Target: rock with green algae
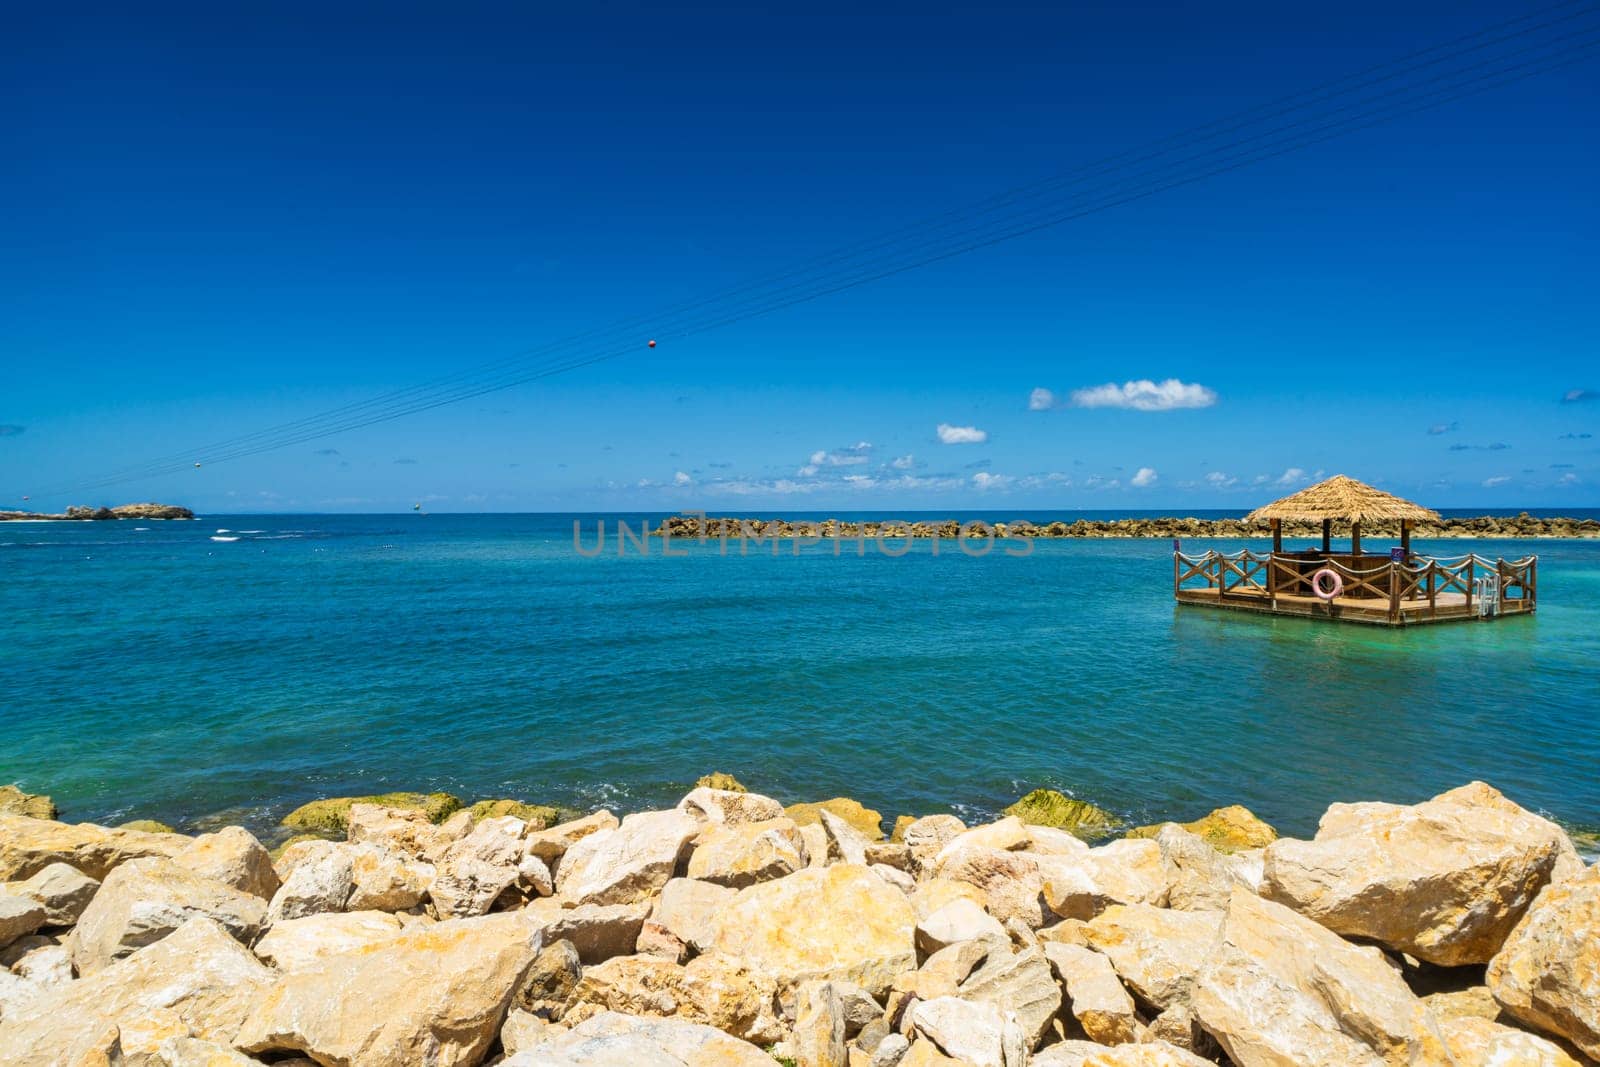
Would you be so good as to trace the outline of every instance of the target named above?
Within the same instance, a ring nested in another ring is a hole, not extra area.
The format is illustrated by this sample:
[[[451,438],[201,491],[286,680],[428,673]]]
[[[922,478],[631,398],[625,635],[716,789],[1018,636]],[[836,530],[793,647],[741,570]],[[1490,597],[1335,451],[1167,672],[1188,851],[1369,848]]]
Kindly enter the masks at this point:
[[[873,841],[883,841],[882,816],[878,811],[865,807],[851,798],[839,797],[819,802],[794,804],[784,808],[784,814],[799,826],[820,822],[820,811],[826,810],[845,821]]]
[[[119,825],[119,829],[140,831],[150,833],[177,833],[175,829],[169,825],[154,819],[135,819]]]
[[[564,820],[563,810],[554,807],[532,804],[510,799],[490,799],[474,802],[468,809],[476,820],[505,816],[515,816],[530,824],[533,829],[546,829]]]
[[[1278,835],[1275,829],[1240,804],[1217,809],[1195,821],[1178,825],[1204,840],[1219,852],[1230,853],[1265,847],[1277,839]],[[1130,838],[1156,838],[1165,822],[1134,828],[1125,835]]]
[[[741,793],[745,793],[749,790],[732,775],[724,772],[715,771],[698,779],[695,784],[697,788],[708,788]]]
[[[1057,790],[1041,788],[1032,791],[1005,809],[1003,814],[1017,817],[1025,824],[1064,829],[1080,838],[1092,840],[1108,836],[1122,827],[1123,821],[1113,814],[1086,801],[1068,797]]]
[[[42,819],[55,819],[58,813],[56,807],[49,796],[24,793],[17,785],[0,785],[0,814],[25,816]]]
[[[430,793],[397,792],[368,796],[326,798],[310,802],[291,812],[283,818],[282,825],[294,830],[325,836],[342,835],[348,830],[348,818],[351,807],[357,803],[373,804],[386,807],[423,810],[432,822],[439,823],[462,807],[462,800],[450,794],[441,792]]]

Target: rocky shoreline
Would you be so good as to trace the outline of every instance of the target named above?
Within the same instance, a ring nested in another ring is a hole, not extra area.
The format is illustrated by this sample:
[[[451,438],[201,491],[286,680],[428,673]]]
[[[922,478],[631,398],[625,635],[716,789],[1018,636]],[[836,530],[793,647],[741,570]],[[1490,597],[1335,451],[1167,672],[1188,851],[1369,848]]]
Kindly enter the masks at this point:
[[[953,520],[904,522],[896,520],[870,521],[758,519],[723,517],[674,516],[663,521],[651,534],[676,539],[744,540],[779,538],[955,538],[968,537],[1055,538],[1258,538],[1267,536],[1267,527],[1235,519],[1203,519],[1178,517],[1087,520],[1038,524],[1025,520],[996,523],[985,530]],[[1414,524],[1412,536],[1417,539],[1564,539],[1600,537],[1600,520],[1557,517],[1535,517],[1524,513],[1515,517],[1456,518]],[[1321,524],[1290,521],[1282,526],[1286,538],[1321,538]],[[1369,538],[1399,537],[1397,522],[1374,521],[1363,524],[1362,533]]]
[[[1284,839],[1242,807],[1126,832],[1108,812],[1044,789],[1020,799],[1000,820],[970,828],[950,814],[899,817],[888,835],[880,814],[846,798],[785,806],[722,775],[707,777],[670,810],[579,815],[502,800],[466,807],[446,793],[327,799],[291,812],[284,829],[302,831],[275,854],[238,826],[198,835],[58,822],[49,799],[0,787],[0,1067],[248,1067],[266,1064],[333,1067],[648,1067],[1134,1067],[1332,1067],[1525,1065],[1575,1067],[1600,1057],[1600,870],[1584,865],[1564,830],[1477,782],[1414,805],[1334,804],[1311,840]]]
[[[186,520],[196,518],[191,510],[180,506],[151,503],[137,503],[108,507],[69,506],[63,513],[38,513],[14,510],[0,510],[0,521],[100,521],[120,519],[161,520]]]

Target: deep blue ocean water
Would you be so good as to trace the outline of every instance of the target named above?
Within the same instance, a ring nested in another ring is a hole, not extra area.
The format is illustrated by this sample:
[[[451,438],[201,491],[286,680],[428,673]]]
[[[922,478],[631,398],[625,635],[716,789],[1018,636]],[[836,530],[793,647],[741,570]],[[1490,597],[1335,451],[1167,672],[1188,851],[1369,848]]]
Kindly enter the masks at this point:
[[[1287,832],[1306,834],[1331,800],[1415,800],[1477,777],[1572,825],[1600,825],[1600,541],[1417,542],[1418,551],[1541,557],[1537,616],[1398,631],[1180,609],[1171,602],[1171,543],[1164,540],[1039,540],[1030,555],[969,557],[951,543],[916,542],[903,558],[822,547],[721,555],[715,543],[663,559],[659,540],[619,557],[610,515],[604,555],[590,559],[574,551],[572,515],[245,516],[179,522],[0,523],[0,779],[53,795],[67,819],[109,821],[148,816],[191,827],[219,816],[266,830],[289,808],[317,796],[420,788],[623,811],[673,803],[697,776],[717,768],[785,801],[849,794],[884,812],[990,814],[1035,785],[1057,787],[1137,819],[1192,818],[1219,804],[1242,802]],[[1243,548],[1244,542],[1186,542],[1185,551]],[[596,518],[583,518],[582,547],[595,549]],[[1088,514],[1028,512],[1038,522]]]

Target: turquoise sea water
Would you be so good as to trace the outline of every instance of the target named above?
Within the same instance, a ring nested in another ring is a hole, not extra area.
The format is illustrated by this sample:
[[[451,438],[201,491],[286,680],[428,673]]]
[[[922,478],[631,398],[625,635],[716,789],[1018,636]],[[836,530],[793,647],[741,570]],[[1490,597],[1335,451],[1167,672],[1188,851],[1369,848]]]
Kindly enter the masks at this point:
[[[1540,606],[1536,617],[1395,631],[1181,609],[1172,604],[1170,541],[1036,541],[1032,555],[967,557],[952,543],[917,542],[903,558],[822,547],[722,556],[714,543],[663,559],[659,541],[618,558],[612,515],[604,555],[589,560],[574,552],[571,515],[217,516],[196,522],[0,524],[0,779],[54,795],[66,818],[111,821],[148,816],[191,827],[218,815],[266,830],[289,808],[317,796],[418,788],[628,810],[673,802],[698,775],[718,768],[786,801],[849,794],[885,812],[990,814],[1033,786],[1056,786],[1140,820],[1195,816],[1219,804],[1242,802],[1287,832],[1307,833],[1330,800],[1415,800],[1476,777],[1571,824],[1600,825],[1600,541],[1418,543],[1419,551],[1540,557]],[[597,520],[587,517],[582,544],[593,551]],[[1186,552],[1244,543],[1186,541]]]

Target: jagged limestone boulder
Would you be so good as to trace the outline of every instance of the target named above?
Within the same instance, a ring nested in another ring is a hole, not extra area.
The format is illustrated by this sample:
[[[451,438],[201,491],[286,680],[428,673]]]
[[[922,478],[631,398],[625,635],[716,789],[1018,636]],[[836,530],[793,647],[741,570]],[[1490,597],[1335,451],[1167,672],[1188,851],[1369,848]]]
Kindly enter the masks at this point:
[[[34,900],[45,911],[45,923],[54,926],[70,926],[76,923],[99,888],[100,883],[73,867],[63,863],[55,863],[47,866],[28,879],[0,884],[0,898],[10,895]],[[0,945],[7,940],[0,933]]]
[[[0,815],[16,815],[45,820],[57,819],[57,809],[49,796],[25,793],[14,784],[0,785]]]
[[[697,953],[705,953],[714,942],[716,921],[720,911],[736,894],[736,889],[690,878],[674,878],[665,885],[655,904],[651,917],[673,936]]]
[[[1587,1055],[1600,1060],[1600,867],[1590,867],[1577,877],[1545,888],[1490,962],[1487,972],[1487,985],[1495,1000],[1512,1016],[1529,1025],[1571,1041]]]
[[[1196,974],[1211,953],[1223,920],[1223,912],[1178,911],[1138,904],[1112,905],[1081,928],[1086,945],[1108,957],[1120,978],[1135,992],[1161,1010],[1188,1001]]]
[[[990,1004],[1015,1021],[1020,1028],[1028,1051],[1037,1047],[1062,1005],[1062,996],[1049,963],[1039,947],[1028,947],[1014,953],[999,947],[989,953],[985,961],[960,984],[957,996],[968,1001]]]
[[[781,817],[762,822],[712,824],[698,834],[686,871],[689,877],[734,888],[738,888],[786,876],[806,867],[808,855],[798,827],[788,818]]]
[[[1124,1044],[1109,1048],[1092,1042],[1069,1040],[1050,1046],[1032,1059],[1030,1067],[1214,1067],[1214,1063],[1183,1049],[1162,1041],[1134,1044]]]
[[[957,842],[952,842],[943,852],[932,871],[933,879],[964,883],[980,891],[986,910],[1002,923],[1016,919],[1035,929],[1045,924],[1047,917],[1053,918],[1044,902],[1044,876],[1040,868],[1040,858],[1023,852],[977,846],[956,848]]]
[[[1253,892],[1259,891],[1263,865],[1248,853],[1223,853],[1175,822],[1161,826],[1154,840],[1166,863],[1170,879],[1167,906],[1181,910],[1225,910],[1234,888],[1246,888]]]
[[[1000,945],[1009,944],[1009,938],[1001,922],[984,910],[979,904],[968,898],[956,898],[917,921],[915,929],[915,940],[918,950],[928,957],[949,946],[970,941],[984,941]]]
[[[259,897],[178,866],[174,861],[157,858],[144,858],[125,863],[109,873],[75,926],[69,943],[74,966],[80,975],[89,976],[111,965],[116,960],[167,937],[195,917],[206,917],[220,924],[242,943],[250,944],[263,926],[268,904]]]
[[[1064,990],[1070,1012],[1090,1039],[1101,1044],[1114,1045],[1137,1040],[1139,1025],[1134,1001],[1120,981],[1108,957],[1082,946],[1059,942],[1046,942],[1041,947]]]
[[[912,820],[904,825],[897,824],[898,839],[907,846],[913,864],[919,868],[933,864],[946,846],[966,831],[966,825],[956,816],[947,814],[936,814]]]
[[[0,1067],[39,1067],[46,1064],[88,1065],[102,1035],[161,1014],[169,1015],[193,1035],[231,1045],[241,1020],[272,980],[272,973],[220,926],[207,918],[195,918],[167,937],[87,977],[45,989],[25,1018],[0,1024]]]
[[[351,806],[359,803],[388,808],[407,808],[422,810],[432,822],[439,823],[464,806],[459,798],[444,792],[427,793],[396,792],[367,796],[326,798],[312,801],[292,811],[282,819],[282,825],[298,831],[342,838],[347,832]]]
[[[1108,837],[1124,825],[1123,820],[1113,814],[1086,801],[1068,797],[1057,790],[1041,788],[1032,791],[1005,809],[1003,814],[1018,817],[1023,823],[1068,830],[1082,839],[1093,840]]]
[[[302,1053],[323,1064],[396,1065],[425,1063],[439,1067],[469,1067],[478,1063],[496,1037],[518,985],[540,948],[537,928],[519,913],[505,913],[422,926],[357,952],[325,956],[281,977],[265,994],[257,997],[233,1044],[251,1054]]]
[[[1166,905],[1176,872],[1156,841],[1120,840],[1074,855],[1055,855],[1037,858],[1036,862],[1043,878],[1044,899],[1053,913],[1064,918],[1089,920],[1112,904],[1137,904]]]
[[[1511,1067],[1582,1067],[1579,1062],[1554,1043],[1531,1033],[1481,1018],[1452,1018],[1438,1021],[1445,1048],[1459,1065],[1507,1065]]]
[[[24,936],[31,935],[46,923],[46,910],[38,901],[30,897],[14,895],[0,895],[0,949],[4,949]]]
[[[16,881],[28,878],[52,863],[65,863],[98,880],[103,880],[111,870],[128,860],[152,856],[170,858],[188,846],[189,838],[175,834],[153,834],[121,829],[111,829],[93,824],[67,824],[21,816],[0,814],[0,881]]]
[[[1131,838],[1155,838],[1164,826],[1175,825],[1196,836],[1219,852],[1229,854],[1268,846],[1279,837],[1276,830],[1242,805],[1232,805],[1214,810],[1204,817],[1188,823],[1160,823],[1134,828],[1125,835]]]
[[[840,797],[818,802],[791,804],[782,812],[798,825],[803,826],[820,823],[820,811],[826,810],[844,820],[872,841],[884,840],[881,812],[863,806],[859,802],[847,797]]]
[[[275,868],[283,881],[269,904],[268,921],[272,924],[323,912],[344,910],[354,890],[354,860],[364,846],[313,838],[285,851]]]
[[[427,891],[440,918],[459,918],[486,914],[499,896],[518,882],[528,824],[516,816],[499,816],[478,821],[468,834],[451,844],[440,861]]]
[[[724,791],[735,792],[748,792],[747,788],[733,775],[718,771],[715,771],[698,779],[695,784],[697,788],[707,788]]]
[[[562,823],[544,830],[530,832],[525,841],[525,853],[538,858],[548,865],[553,865],[562,858],[571,847],[583,838],[600,831],[616,829],[619,825],[617,818],[609,811],[601,810],[581,818]]]
[[[152,819],[135,819],[119,824],[117,828],[121,829],[155,833],[176,833],[175,828],[164,822]]]
[[[565,906],[555,898],[541,898],[531,902],[522,912],[542,927],[546,944],[561,940],[571,941],[579,953],[584,964],[598,963],[610,957],[634,953],[643,924],[649,916],[652,905],[648,900],[630,904]]]
[[[759,1048],[706,1025],[675,1019],[640,1018],[606,1011],[505,1060],[500,1067],[712,1067],[773,1067],[774,1059]]]
[[[1425,961],[1446,966],[1487,963],[1573,848],[1557,825],[1524,810],[1483,783],[1473,783],[1414,806],[1373,803],[1330,806],[1313,841],[1280,840],[1266,849],[1261,893],[1343,935],[1372,939]]]
[[[591,904],[627,904],[650,899],[670,880],[692,839],[700,832],[701,824],[687,813],[674,810],[629,815],[614,829],[600,829],[576,841],[562,857],[555,881],[559,894],[570,902]]]
[[[280,885],[270,854],[254,836],[240,827],[228,827],[199,836],[172,858],[176,864],[204,877],[213,879],[265,900],[270,900]]]
[[[780,988],[791,989],[809,979],[850,981],[877,997],[887,990],[895,975],[915,966],[914,940],[915,913],[905,895],[862,866],[840,864],[825,868],[810,868],[783,878],[742,889],[717,916],[713,949],[737,958],[778,978]]]
[[[775,799],[746,791],[717,790],[706,787],[698,787],[685,796],[676,807],[704,823],[719,824],[741,824],[770,821],[785,817],[782,805]]]
[[[1191,1002],[1199,1021],[1239,1067],[1279,1067],[1287,1062],[1308,1067],[1382,1067],[1387,1064],[1448,1062],[1429,1058],[1429,1039],[1435,1040],[1436,1023],[1408,987],[1396,966],[1375,947],[1350,944],[1325,928],[1283,906],[1238,889],[1231,898],[1218,942],[1195,977]]]
[[[356,803],[351,806],[347,815],[346,839],[350,844],[373,846],[393,854],[429,861],[439,860],[459,836],[464,836],[478,820],[469,814],[459,824],[452,819],[450,828],[435,824],[427,812],[419,808],[389,808],[367,803]]]
[[[360,949],[399,937],[403,930],[401,919],[392,914],[376,911],[353,911],[349,912],[326,912],[276,923],[255,943],[254,952],[259,958],[281,971],[297,971],[326,956]]]

